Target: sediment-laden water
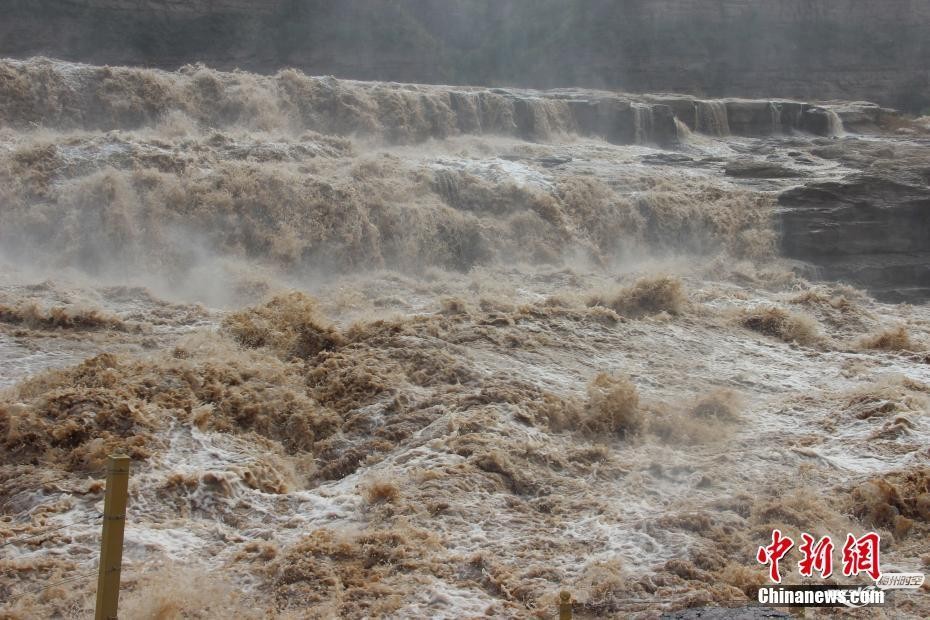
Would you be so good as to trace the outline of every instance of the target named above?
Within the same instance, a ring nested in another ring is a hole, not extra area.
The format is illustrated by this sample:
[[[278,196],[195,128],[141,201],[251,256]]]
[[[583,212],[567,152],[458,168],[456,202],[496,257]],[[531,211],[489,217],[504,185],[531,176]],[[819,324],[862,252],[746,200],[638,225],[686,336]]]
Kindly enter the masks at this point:
[[[779,257],[778,193],[807,181],[839,181],[861,165],[825,151],[919,153],[920,130],[843,136],[834,111],[824,138],[802,133],[777,103],[768,136],[736,136],[724,102],[701,102],[664,149],[653,145],[662,111],[635,100],[630,143],[585,134],[575,107],[552,95],[501,93],[315,79],[290,71],[270,78],[191,67],[179,73],[88,67],[38,60],[0,62],[0,102],[0,570],[0,618],[85,617],[93,604],[105,456],[120,451],[133,457],[121,611],[127,618],[552,617],[559,590],[572,590],[580,617],[652,617],[691,606],[748,602],[768,573],[754,558],[773,530],[840,537],[879,530],[885,571],[925,572],[930,559],[930,309],[925,305],[885,304],[849,284],[816,280],[816,269]],[[927,590],[897,593],[878,617],[927,617],[930,599]],[[784,581],[800,582],[795,566]]]

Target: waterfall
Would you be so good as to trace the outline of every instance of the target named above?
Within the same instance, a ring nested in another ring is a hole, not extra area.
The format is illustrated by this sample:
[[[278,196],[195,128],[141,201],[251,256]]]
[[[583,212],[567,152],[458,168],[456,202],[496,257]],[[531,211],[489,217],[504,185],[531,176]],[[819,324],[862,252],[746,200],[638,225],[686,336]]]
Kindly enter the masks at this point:
[[[479,134],[483,132],[481,119],[482,113],[482,105],[480,97],[475,93],[453,91],[449,93],[449,107],[455,114],[458,127],[462,133],[475,133]]]
[[[632,103],[634,126],[634,142],[638,145],[646,144],[651,140],[653,125],[653,111],[652,106]]]
[[[845,131],[842,119],[839,116],[834,110],[828,109],[826,111],[828,122],[828,135],[832,137],[840,137],[845,135]]]
[[[769,108],[772,120],[772,134],[777,135],[782,133],[781,106],[775,102],[769,102]]]
[[[577,126],[571,110],[564,100],[542,98],[531,101],[537,123],[540,127],[540,132],[544,131],[546,136],[558,134],[566,134],[577,131]]]
[[[727,110],[725,102],[721,101],[697,101],[696,118],[696,131],[709,135],[718,136],[726,136],[730,134]]]
[[[676,129],[676,134],[680,142],[685,143],[690,141],[693,136],[693,133],[686,123],[675,117],[674,121]]]

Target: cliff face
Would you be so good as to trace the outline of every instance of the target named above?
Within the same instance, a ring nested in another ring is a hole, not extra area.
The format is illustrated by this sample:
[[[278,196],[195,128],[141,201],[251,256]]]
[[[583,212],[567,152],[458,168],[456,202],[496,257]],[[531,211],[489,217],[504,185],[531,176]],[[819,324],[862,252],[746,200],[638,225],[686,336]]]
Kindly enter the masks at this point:
[[[829,144],[812,149],[810,155],[834,161],[857,172],[835,180],[809,182],[783,192],[779,197],[780,246],[783,254],[818,266],[821,277],[852,282],[869,288],[876,297],[888,301],[926,301],[930,297],[930,167],[926,155],[927,141],[912,143],[876,143],[865,141],[846,140],[841,143]]]
[[[0,55],[21,57],[39,54],[94,63],[135,64],[172,68],[198,60],[220,68],[240,68],[268,72],[289,65],[310,73],[364,79],[544,87],[579,86],[638,91],[670,91],[712,96],[791,97],[805,99],[866,99],[918,112],[930,105],[930,45],[924,36],[930,26],[930,4],[922,0],[555,0],[309,0],[220,0],[183,2],[174,0],[11,0],[0,23]]]

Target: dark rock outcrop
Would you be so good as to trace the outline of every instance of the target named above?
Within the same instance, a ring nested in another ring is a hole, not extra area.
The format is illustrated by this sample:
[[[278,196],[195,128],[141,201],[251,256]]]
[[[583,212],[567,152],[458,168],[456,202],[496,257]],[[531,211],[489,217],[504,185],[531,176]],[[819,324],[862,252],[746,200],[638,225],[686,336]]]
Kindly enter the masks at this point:
[[[763,160],[747,159],[734,159],[728,161],[725,167],[725,174],[732,177],[741,178],[775,179],[784,178],[798,178],[808,176],[805,172],[796,168],[775,162]]]
[[[832,108],[838,116],[846,129],[861,133],[874,132],[878,131],[892,119],[899,117],[899,113],[895,110],[884,108],[874,103],[866,102],[851,102],[840,104]]]
[[[930,299],[930,163],[922,166],[878,169],[852,175],[839,181],[817,182],[785,191],[779,197],[782,252],[787,256],[812,263],[819,267],[823,278],[843,280],[870,289],[877,297],[891,301]]]

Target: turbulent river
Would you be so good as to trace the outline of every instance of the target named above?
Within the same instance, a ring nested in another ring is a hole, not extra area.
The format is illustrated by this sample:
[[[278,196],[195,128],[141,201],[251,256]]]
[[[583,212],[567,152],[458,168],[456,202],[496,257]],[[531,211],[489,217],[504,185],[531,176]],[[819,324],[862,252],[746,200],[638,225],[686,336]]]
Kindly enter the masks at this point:
[[[738,137],[722,103],[701,104],[693,133],[679,121],[675,146],[653,146],[660,119],[646,103],[635,103],[630,145],[583,134],[564,98],[531,98],[533,127],[521,133],[512,94],[437,93],[425,87],[343,82],[286,72],[272,78],[189,67],[178,73],[88,67],[35,59],[0,65],[0,398],[0,618],[86,617],[93,606],[105,455],[122,451],[133,458],[121,604],[125,618],[552,617],[559,590],[571,590],[579,617],[653,618],[682,608],[749,603],[768,573],[754,558],[776,527],[793,536],[880,532],[885,572],[927,572],[930,551],[930,307],[882,303],[852,285],[816,279],[815,268],[778,257],[777,194],[802,182],[838,180],[853,171],[841,159],[820,157],[818,149],[910,148],[912,134],[842,135],[834,113],[826,137],[791,130],[774,117],[772,136]],[[930,594],[898,591],[876,617],[930,616]],[[732,174],[747,159],[778,167],[780,174]]]

